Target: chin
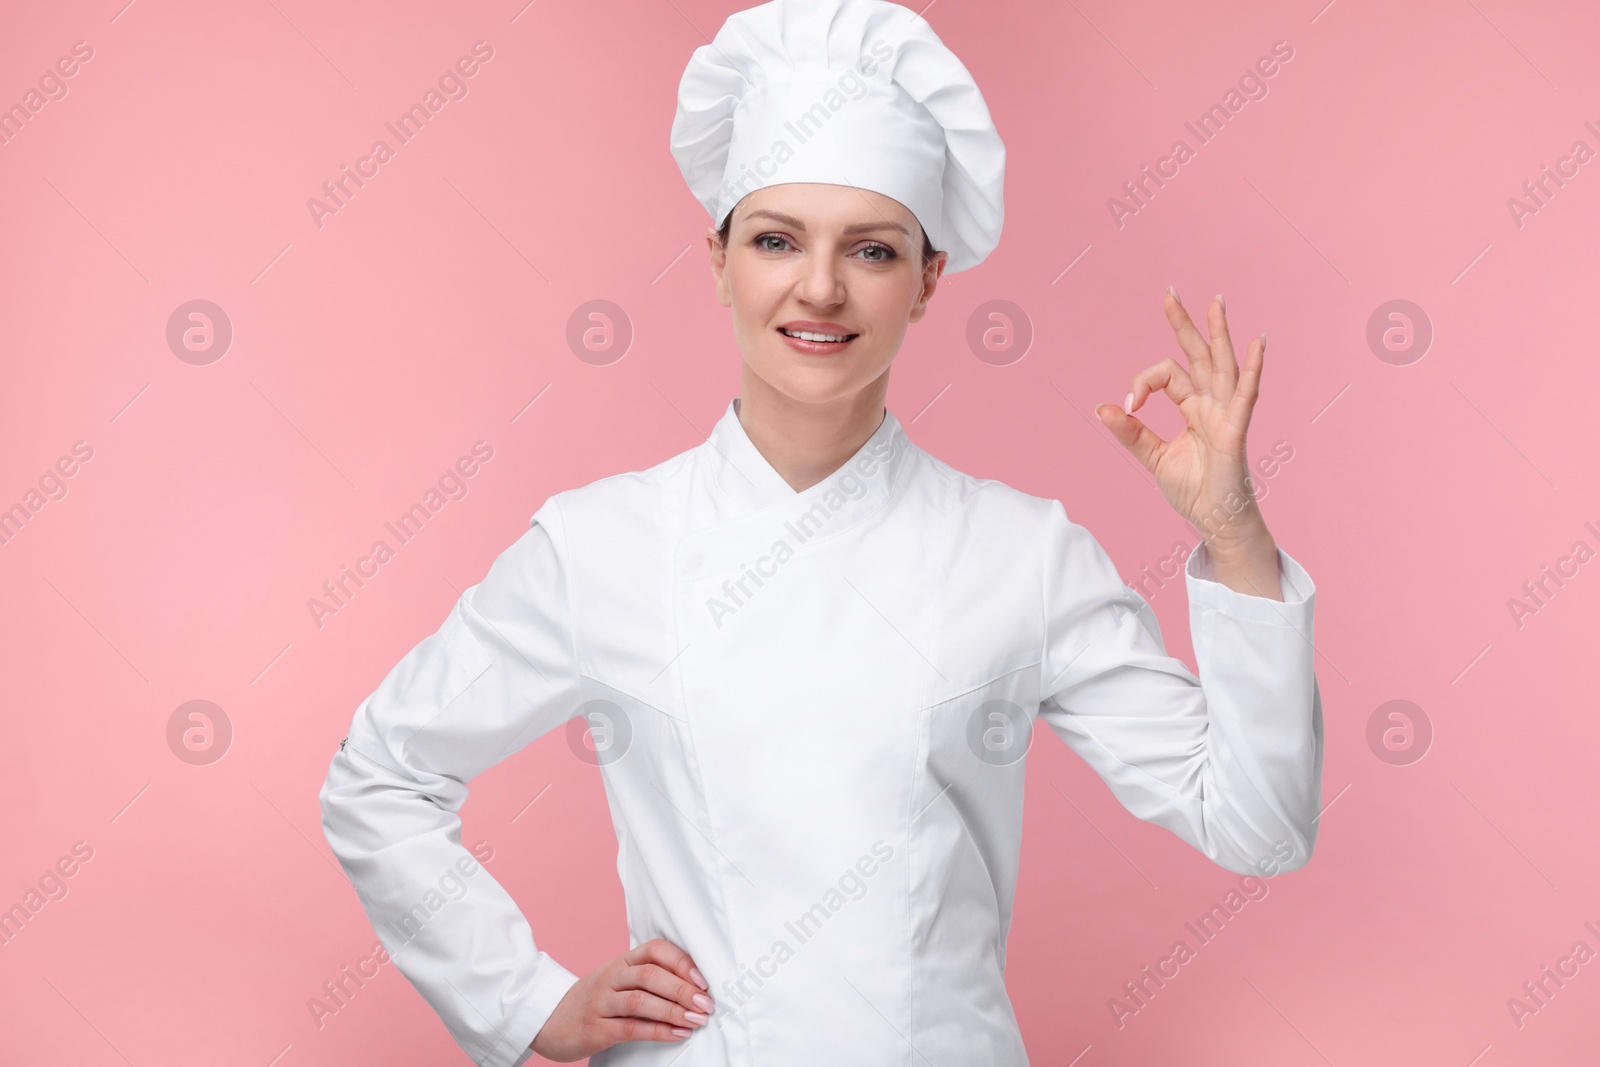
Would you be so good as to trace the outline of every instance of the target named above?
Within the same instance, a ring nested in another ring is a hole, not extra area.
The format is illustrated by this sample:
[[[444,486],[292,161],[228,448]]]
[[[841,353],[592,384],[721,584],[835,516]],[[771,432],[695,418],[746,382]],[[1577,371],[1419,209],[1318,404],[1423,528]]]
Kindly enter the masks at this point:
[[[802,363],[786,352],[776,358],[752,365],[752,369],[773,389],[799,403],[827,403],[852,396],[871,385],[888,368],[842,357],[812,361],[809,365]]]

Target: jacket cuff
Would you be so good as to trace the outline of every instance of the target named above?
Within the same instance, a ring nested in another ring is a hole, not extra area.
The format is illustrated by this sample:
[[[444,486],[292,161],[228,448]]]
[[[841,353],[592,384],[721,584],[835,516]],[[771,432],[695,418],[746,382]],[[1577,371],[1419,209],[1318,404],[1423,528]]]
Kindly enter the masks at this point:
[[[1206,542],[1202,540],[1192,550],[1185,564],[1186,583],[1191,607],[1250,621],[1282,626],[1301,627],[1308,620],[1313,610],[1316,587],[1303,567],[1279,546],[1277,553],[1280,572],[1280,602],[1267,597],[1241,593],[1215,580],[1213,562]]]
[[[480,1063],[480,1067],[519,1067],[533,1056],[532,1042],[568,991],[579,979],[542,950],[539,954],[538,975],[523,1006],[508,1027],[501,1040]]]

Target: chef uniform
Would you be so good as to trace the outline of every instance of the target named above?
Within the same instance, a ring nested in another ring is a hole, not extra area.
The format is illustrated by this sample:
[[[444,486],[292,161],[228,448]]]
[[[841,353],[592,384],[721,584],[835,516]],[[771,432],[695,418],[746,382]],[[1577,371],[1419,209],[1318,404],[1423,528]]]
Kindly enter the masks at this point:
[[[1313,669],[1313,581],[1281,548],[1281,601],[1238,593],[1214,581],[1203,541],[1184,566],[1198,677],[1165,650],[1154,613],[1061,503],[959,472],[916,447],[891,411],[843,467],[796,493],[746,436],[733,398],[705,442],[644,471],[621,474],[548,497],[523,533],[359,707],[320,794],[325,832],[390,956],[476,1064],[506,1067],[530,1058],[529,1044],[578,977],[539,948],[517,903],[480,867],[455,900],[438,893],[442,877],[474,868],[457,817],[471,779],[548,732],[588,724],[615,830],[630,944],[666,937],[694,957],[718,1006],[684,1041],[621,1043],[590,1058],[597,1067],[1024,1066],[1028,1061],[1003,980],[1021,834],[1025,755],[1040,719],[1098,772],[1132,815],[1167,828],[1230,872],[1293,870],[1308,861],[1315,841],[1323,747],[1320,695]],[[854,66],[877,36],[893,46],[860,109],[886,108],[856,136],[866,136],[897,108],[939,128],[947,150],[937,191],[863,150],[846,161],[863,186],[923,199],[918,219],[956,264],[980,261],[999,234],[997,139],[970,78],[921,20],[892,4],[849,0],[791,5],[782,1],[736,14],[684,74],[673,150],[715,220],[749,156],[728,148],[748,122],[764,131],[828,71]],[[800,152],[768,179],[845,182]],[[769,99],[743,118],[734,66]],[[810,81],[777,85],[788,56]]]

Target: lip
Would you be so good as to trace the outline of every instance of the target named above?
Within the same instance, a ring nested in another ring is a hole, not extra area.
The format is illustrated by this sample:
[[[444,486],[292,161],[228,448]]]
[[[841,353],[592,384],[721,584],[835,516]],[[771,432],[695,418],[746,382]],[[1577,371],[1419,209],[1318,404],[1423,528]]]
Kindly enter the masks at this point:
[[[841,335],[856,333],[839,323],[808,320],[794,320],[780,324],[780,328],[793,331],[816,332]]]
[[[830,355],[840,353],[860,335],[856,332],[852,331],[840,324],[832,322],[820,322],[808,320],[796,320],[780,324],[776,331],[786,344],[798,351],[815,355]],[[846,336],[850,339],[840,342],[816,342],[789,336],[782,330],[814,332]]]

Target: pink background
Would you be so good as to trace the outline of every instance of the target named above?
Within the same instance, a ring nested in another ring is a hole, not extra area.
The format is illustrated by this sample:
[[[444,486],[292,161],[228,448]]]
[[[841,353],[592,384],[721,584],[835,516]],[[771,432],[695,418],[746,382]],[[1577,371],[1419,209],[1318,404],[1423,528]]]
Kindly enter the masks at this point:
[[[373,4],[106,2],[20,8],[0,36],[0,105],[18,101],[80,39],[94,54],[1,150],[0,508],[18,503],[78,440],[94,453],[0,550],[5,743],[0,750],[0,909],[13,906],[80,840],[94,855],[0,952],[0,1063],[283,1065],[466,1063],[435,1015],[391,966],[319,1027],[306,1003],[377,940],[321,835],[316,791],[357,704],[519,534],[550,493],[663,460],[698,443],[738,389],[739,356],[704,265],[702,213],[666,149],[676,84],[687,58],[735,7],[724,2]],[[1120,1029],[1106,1003],[1239,881],[1164,830],[1135,820],[1056,737],[1036,744],[1008,980],[1036,1064],[1583,1064],[1595,1057],[1600,961],[1589,962],[1519,1027],[1506,1002],[1600,926],[1594,664],[1600,563],[1588,563],[1519,627],[1507,601],[1600,528],[1594,444],[1574,433],[1593,406],[1600,162],[1591,162],[1519,227],[1506,202],[1600,125],[1600,13],[1590,4],[1441,3],[993,3],[941,0],[926,17],[976,74],[1008,146],[1007,229],[990,261],[948,281],[898,357],[888,401],[918,445],[961,469],[1060,500],[1100,538],[1130,583],[1194,535],[1091,414],[1143,367],[1178,352],[1158,305],[1169,283],[1195,308],[1224,291],[1238,337],[1271,333],[1250,451],[1293,450],[1261,490],[1272,532],[1318,583],[1317,648],[1326,715],[1325,816],[1312,864],[1276,880]],[[541,945],[579,974],[628,947],[599,772],[555,732],[475,782],[463,839],[493,846],[489,868],[525,908]],[[305,604],[480,439],[495,458],[320,629]],[[355,160],[478,39],[494,56],[337,214],[315,223],[305,202]],[[225,758],[201,767],[177,759],[165,732],[176,707],[197,698],[220,705],[234,730]],[[233,324],[232,346],[208,366],[181,361],[165,341],[168,317],[192,299],[215,301]],[[595,366],[568,349],[567,317],[591,298],[622,306],[635,334],[623,359]],[[967,321],[993,298],[1022,307],[1035,334],[1024,358],[996,367],[967,347]],[[1370,315],[1396,298],[1421,306],[1435,333],[1423,357],[1383,361],[1365,339]],[[1367,742],[1369,718],[1397,698],[1420,706],[1434,732],[1423,760],[1394,765]],[[1209,145],[1185,129],[1279,40],[1294,54]],[[1106,202],[1182,137],[1196,156],[1119,229]],[[1181,585],[1152,595],[1170,650],[1193,664]],[[1159,396],[1149,422],[1170,435],[1178,418]]]

